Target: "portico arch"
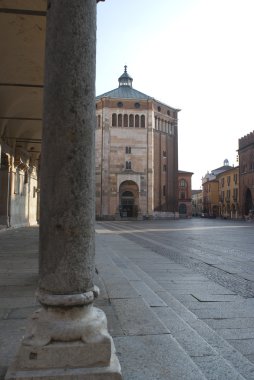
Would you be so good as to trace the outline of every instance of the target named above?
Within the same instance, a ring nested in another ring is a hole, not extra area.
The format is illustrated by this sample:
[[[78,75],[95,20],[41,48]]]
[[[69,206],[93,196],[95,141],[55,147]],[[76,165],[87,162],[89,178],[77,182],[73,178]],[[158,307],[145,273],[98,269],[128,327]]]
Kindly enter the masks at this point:
[[[138,186],[134,181],[128,180],[123,182],[122,182],[119,187],[119,208],[120,216],[123,217],[136,217],[138,216],[139,196],[139,190]]]

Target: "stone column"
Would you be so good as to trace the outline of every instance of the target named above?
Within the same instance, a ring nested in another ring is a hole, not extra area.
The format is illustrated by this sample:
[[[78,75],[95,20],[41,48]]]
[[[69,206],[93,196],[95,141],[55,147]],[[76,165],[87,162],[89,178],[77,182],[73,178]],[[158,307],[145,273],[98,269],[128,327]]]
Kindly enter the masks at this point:
[[[105,315],[101,310],[93,307],[93,300],[98,294],[98,289],[93,285],[94,263],[95,171],[94,165],[95,107],[95,65],[96,43],[96,0],[50,0],[48,4],[46,40],[46,50],[43,129],[41,164],[40,254],[39,263],[39,280],[38,299],[42,306],[32,317],[28,332],[22,343],[14,364],[7,373],[7,379],[22,378],[22,380],[38,377],[43,378],[54,377],[54,379],[75,378],[94,380],[121,379],[119,362],[115,354],[113,342],[107,330],[107,323]]]

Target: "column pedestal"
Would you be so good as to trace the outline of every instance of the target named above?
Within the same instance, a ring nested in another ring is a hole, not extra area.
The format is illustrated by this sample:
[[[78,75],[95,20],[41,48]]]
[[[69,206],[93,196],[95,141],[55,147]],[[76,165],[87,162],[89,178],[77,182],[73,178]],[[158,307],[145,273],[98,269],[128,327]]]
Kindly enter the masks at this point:
[[[121,369],[116,355],[113,341],[107,330],[107,322],[106,317],[103,311],[90,305],[87,306],[67,308],[66,310],[60,307],[48,308],[43,308],[37,311],[32,315],[28,330],[28,335],[23,340],[20,348],[14,362],[8,370],[5,380],[23,379],[21,380],[42,379],[52,379],[56,380],[60,379],[109,380],[121,380],[122,378],[120,373]]]

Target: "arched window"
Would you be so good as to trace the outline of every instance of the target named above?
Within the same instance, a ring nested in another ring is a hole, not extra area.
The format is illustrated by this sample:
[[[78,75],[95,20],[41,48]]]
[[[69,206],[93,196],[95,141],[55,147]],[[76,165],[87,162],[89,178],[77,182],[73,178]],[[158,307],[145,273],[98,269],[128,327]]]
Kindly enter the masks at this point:
[[[134,115],[132,114],[130,115],[129,116],[129,127],[134,127]]]
[[[181,179],[179,185],[181,188],[186,188],[187,187],[187,183],[185,179]]]
[[[122,114],[118,114],[118,127],[122,127]]]
[[[139,115],[135,115],[135,127],[138,128],[139,128]]]
[[[117,125],[117,116],[114,112],[112,115],[112,127],[116,127]]]
[[[128,127],[128,115],[126,114],[124,114],[124,127]]]
[[[145,128],[145,116],[143,115],[141,115],[141,128]]]

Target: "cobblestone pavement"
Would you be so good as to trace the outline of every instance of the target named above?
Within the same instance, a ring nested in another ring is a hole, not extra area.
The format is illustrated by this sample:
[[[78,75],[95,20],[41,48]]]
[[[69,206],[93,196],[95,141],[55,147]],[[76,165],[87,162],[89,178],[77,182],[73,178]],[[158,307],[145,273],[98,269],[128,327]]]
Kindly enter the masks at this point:
[[[108,319],[108,328],[113,337],[125,380],[233,380],[254,379],[254,308],[253,287],[254,273],[253,232],[254,224],[212,220],[193,220],[142,222],[99,222],[96,228],[96,266],[95,283],[99,285],[101,294],[96,304],[105,311]],[[27,325],[27,319],[38,306],[34,295],[38,278],[38,228],[21,228],[0,232],[0,380],[4,379],[4,375],[19,346]]]
[[[113,223],[107,223],[107,228],[119,231],[123,231],[124,236],[140,245],[168,258],[173,261],[204,275],[208,278],[232,291],[237,294],[247,298],[254,298],[254,224],[243,222],[237,222],[215,220],[193,219],[194,220],[163,221],[136,223],[131,222]]]

